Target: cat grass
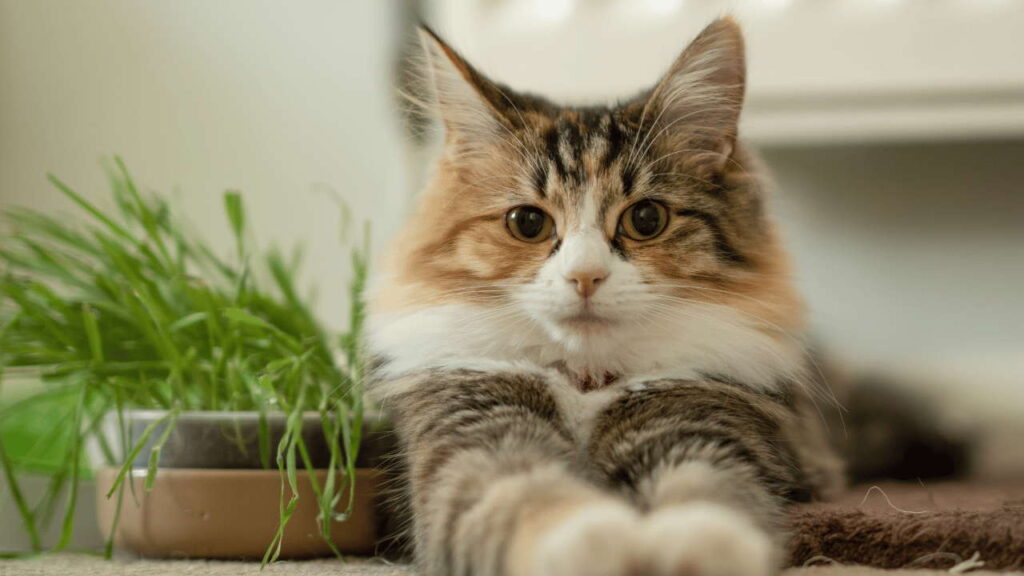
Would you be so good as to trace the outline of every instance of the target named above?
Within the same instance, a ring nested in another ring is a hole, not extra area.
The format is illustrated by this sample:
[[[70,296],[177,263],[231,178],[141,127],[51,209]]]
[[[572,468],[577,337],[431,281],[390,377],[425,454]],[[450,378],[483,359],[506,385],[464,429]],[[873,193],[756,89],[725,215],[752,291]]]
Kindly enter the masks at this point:
[[[92,473],[85,460],[86,446],[96,445],[104,464],[120,469],[109,497],[122,501],[131,464],[147,444],[152,444],[146,483],[148,489],[158,471],[159,451],[183,411],[257,411],[260,416],[260,458],[263,466],[281,471],[280,527],[263,561],[277,559],[283,532],[297,504],[299,472],[313,467],[300,432],[303,413],[318,412],[331,449],[330,467],[346,474],[343,487],[329,474],[322,485],[309,473],[318,502],[321,534],[329,543],[331,522],[344,519],[351,507],[363,409],[359,352],[364,313],[362,295],[367,273],[367,237],[351,250],[350,321],[344,334],[331,333],[316,317],[295,283],[302,255],[255,249],[241,193],[230,191],[223,194],[225,220],[235,244],[226,258],[192,232],[164,195],[141,192],[120,158],[109,171],[111,210],[102,209],[53,175],[48,178],[78,212],[78,218],[58,217],[38,210],[13,208],[3,214],[5,230],[0,237],[0,368],[5,387],[21,382],[0,406],[0,465],[33,550],[44,551],[43,530],[58,521],[61,535],[52,550],[65,549],[71,542],[75,507],[81,481]],[[131,409],[163,409],[167,415],[136,438],[129,437],[123,413]],[[50,486],[38,501],[29,501],[18,480],[25,472],[47,475]],[[288,423],[278,446],[268,445],[267,417],[282,413]],[[112,440],[100,432],[102,421],[116,414],[120,435]],[[107,557],[112,553],[113,529],[105,544]]]

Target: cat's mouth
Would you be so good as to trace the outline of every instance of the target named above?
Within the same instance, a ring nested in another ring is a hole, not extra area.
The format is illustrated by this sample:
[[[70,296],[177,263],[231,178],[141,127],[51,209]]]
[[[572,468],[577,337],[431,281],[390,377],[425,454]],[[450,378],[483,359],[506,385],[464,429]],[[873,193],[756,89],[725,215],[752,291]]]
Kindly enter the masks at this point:
[[[599,315],[588,309],[583,309],[578,313],[560,318],[560,322],[565,326],[582,329],[591,329],[604,327],[614,323],[611,319],[607,317]]]

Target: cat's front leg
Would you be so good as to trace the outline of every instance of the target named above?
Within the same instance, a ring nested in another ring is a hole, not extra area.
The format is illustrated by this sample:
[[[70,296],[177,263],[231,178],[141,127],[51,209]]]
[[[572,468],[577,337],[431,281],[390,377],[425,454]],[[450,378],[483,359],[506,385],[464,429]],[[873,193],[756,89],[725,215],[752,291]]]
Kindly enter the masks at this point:
[[[799,486],[798,466],[786,440],[792,414],[784,398],[718,383],[676,382],[654,382],[644,389],[633,390],[609,406],[596,421],[589,446],[591,458],[608,480],[633,498],[647,511],[638,530],[637,553],[643,572],[652,576],[762,576],[777,572],[782,560],[783,527],[780,518],[786,496]]]
[[[519,576],[622,576],[630,573],[631,543],[626,535],[634,533],[640,515],[625,499],[602,490],[579,477],[574,468],[580,456],[542,374],[500,374],[460,371],[419,375],[406,392],[390,400],[409,467],[409,490],[413,508],[414,538],[419,569],[426,575]]]

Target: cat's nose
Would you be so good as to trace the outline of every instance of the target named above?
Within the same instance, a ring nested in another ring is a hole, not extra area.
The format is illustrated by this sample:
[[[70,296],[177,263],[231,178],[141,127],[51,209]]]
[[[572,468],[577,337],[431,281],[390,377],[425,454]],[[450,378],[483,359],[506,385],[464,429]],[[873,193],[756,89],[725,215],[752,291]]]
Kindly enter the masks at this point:
[[[570,284],[574,284],[575,290],[582,298],[589,298],[608,277],[610,273],[607,269],[587,269],[583,270],[574,271],[566,275],[566,279]]]

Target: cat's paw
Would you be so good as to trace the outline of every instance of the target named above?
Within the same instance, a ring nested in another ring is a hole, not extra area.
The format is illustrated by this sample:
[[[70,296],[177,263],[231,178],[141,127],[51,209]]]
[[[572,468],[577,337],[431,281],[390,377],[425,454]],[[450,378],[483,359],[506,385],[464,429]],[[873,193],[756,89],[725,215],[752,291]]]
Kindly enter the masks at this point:
[[[778,560],[776,546],[771,537],[744,515],[729,508],[714,503],[692,502],[654,511],[644,519],[637,534],[638,550],[641,561],[641,573],[652,576],[770,576],[778,571]]]
[[[635,547],[633,538],[640,521],[638,513],[632,508],[624,504],[608,502],[579,508],[568,515],[537,541],[530,573],[535,576],[624,576],[633,573]]]

